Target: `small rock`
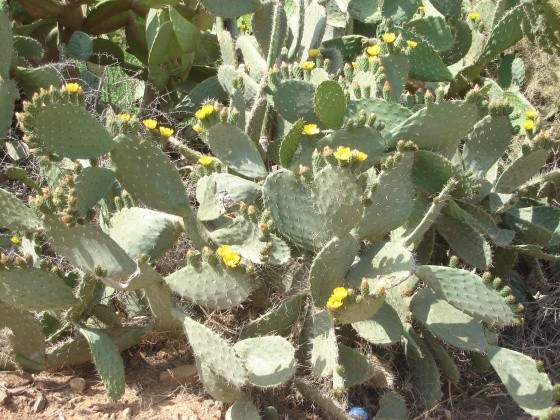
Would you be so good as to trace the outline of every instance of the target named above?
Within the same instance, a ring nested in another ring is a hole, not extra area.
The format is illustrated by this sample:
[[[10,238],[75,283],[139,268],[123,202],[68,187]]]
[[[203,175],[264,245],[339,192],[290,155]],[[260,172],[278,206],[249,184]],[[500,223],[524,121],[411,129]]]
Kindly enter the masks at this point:
[[[5,404],[8,400],[9,399],[9,395],[7,391],[4,388],[0,388],[0,405],[1,405]]]
[[[113,413],[109,416],[109,420],[116,420],[116,415],[117,414]]]
[[[79,377],[70,380],[69,385],[72,391],[73,392],[77,394],[81,394],[85,391],[86,387],[86,382],[83,378]]]
[[[122,413],[125,420],[126,419],[131,419],[132,417],[132,409],[129,407],[128,407],[124,409]]]
[[[164,384],[192,384],[198,382],[197,370],[196,365],[184,365],[176,368],[170,369],[160,374],[160,382]]]
[[[0,384],[7,388],[11,388],[24,386],[33,383],[33,377],[29,373],[23,372],[14,372],[8,371],[10,372],[0,372]]]
[[[32,408],[32,412],[34,413],[38,413],[42,412],[45,408],[47,404],[47,400],[45,396],[42,394],[40,394],[35,401]]]

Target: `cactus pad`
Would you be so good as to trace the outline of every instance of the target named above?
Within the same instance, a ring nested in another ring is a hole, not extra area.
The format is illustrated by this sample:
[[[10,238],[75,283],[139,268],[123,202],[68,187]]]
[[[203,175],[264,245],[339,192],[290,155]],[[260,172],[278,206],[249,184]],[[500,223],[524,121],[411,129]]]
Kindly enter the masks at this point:
[[[36,231],[40,228],[41,223],[35,212],[26,206],[14,195],[8,191],[0,188],[0,200],[3,204],[0,208],[0,226],[7,229],[14,230]]]
[[[539,372],[535,360],[518,352],[500,347],[488,346],[488,355],[490,362],[505,386],[509,393],[521,408],[533,416],[544,416],[555,403],[553,399],[553,387],[547,375],[543,372]]]
[[[408,152],[403,155],[402,160],[389,170],[381,172],[376,181],[377,186],[373,192],[371,198],[373,202],[370,206],[365,207],[362,219],[356,229],[356,234],[360,237],[371,237],[375,239],[382,237],[383,235],[400,226],[407,220],[413,208],[414,191],[411,174],[414,160],[412,153]],[[395,200],[388,200],[387,197],[395,197]]]
[[[239,341],[233,346],[233,348],[242,361],[247,371],[247,378],[248,382],[255,386],[266,388],[280,386],[289,380],[295,373],[296,364],[295,353],[295,348],[284,338],[277,336],[265,336],[267,337],[250,338]]]
[[[197,359],[209,367],[215,373],[221,376],[227,381],[233,385],[241,386],[245,383],[247,372],[240,359],[235,352],[233,348],[228,345],[228,343],[217,334],[203,325],[187,317],[184,317],[184,327],[190,344]]]
[[[414,317],[419,321],[432,333],[449,344],[461,349],[475,351],[485,351],[488,344],[486,338],[482,325],[471,317],[463,312],[455,308],[443,300],[438,299],[435,293],[429,289],[422,289],[415,293],[411,301],[411,310]]]
[[[259,411],[250,399],[246,395],[242,395],[239,399],[236,400],[233,404],[227,411],[225,415],[225,420],[236,420],[240,419],[251,420],[261,420],[260,416]]]
[[[210,147],[216,156],[226,165],[233,170],[249,178],[261,179],[267,176],[267,171],[260,154],[254,142],[243,131],[236,127],[225,123],[220,123],[211,127],[208,131],[208,142]]]
[[[514,315],[511,309],[497,291],[490,286],[485,285],[480,277],[466,270],[444,267],[424,265],[417,268],[416,275],[423,281],[428,284],[438,297],[446,300],[452,305],[479,320],[490,324],[505,325],[511,324],[514,320]]]
[[[75,187],[77,190],[77,197],[76,210],[80,215],[85,215],[89,209],[93,208],[106,194],[112,186],[116,178],[115,172],[107,168],[97,167],[86,167],[75,178]]]
[[[72,98],[57,90],[52,89],[48,91],[43,91],[40,95],[33,97],[31,105],[26,108],[26,112],[20,115],[20,121],[22,129],[26,135],[31,148],[37,148],[40,154],[53,153],[73,159],[85,159],[98,157],[110,151],[117,145],[103,125],[81,106],[77,103],[79,98]]]
[[[29,312],[19,310],[4,303],[0,303],[0,328],[7,328],[12,331],[11,344],[15,358],[16,363],[27,371],[34,372],[38,372],[44,369],[45,365],[45,341],[41,325],[37,319]]]
[[[78,329],[86,339],[90,347],[93,361],[105,387],[108,396],[114,401],[118,400],[124,393],[125,389],[125,384],[124,365],[118,348],[111,338],[102,331],[84,326],[79,326]]]
[[[352,323],[352,327],[354,328],[360,337],[373,344],[382,346],[396,343],[401,338],[403,327],[400,317],[390,304],[385,302],[373,316],[366,320]]]
[[[311,294],[313,298],[315,306],[319,308],[324,308],[334,288],[341,286],[345,276],[359,250],[360,245],[353,236],[348,235],[342,238],[335,237],[329,241],[321,251],[317,255],[314,260],[309,273],[309,279]]]
[[[307,82],[299,80],[284,80],[279,85],[274,95],[274,103],[280,115],[290,122],[294,122],[301,118],[307,123],[316,123],[320,122],[314,111],[314,105],[313,101],[315,93],[315,86]]]
[[[291,171],[282,170],[268,175],[263,186],[263,198],[265,206],[270,212],[280,233],[298,245],[310,250],[319,249],[327,242],[329,234],[325,230],[324,221],[317,215],[312,203],[304,186]],[[289,194],[284,193],[289,190]]]
[[[121,184],[134,198],[139,200],[148,206],[161,211],[185,217],[190,213],[189,199],[182,182],[180,175],[169,158],[153,143],[146,141],[141,141],[137,138],[132,136],[118,136],[119,145],[111,152],[111,159],[116,169],[117,179]],[[150,183],[145,182],[147,173],[150,178]]]
[[[341,375],[343,382],[344,388],[347,389],[353,386],[361,384],[370,379],[374,374],[374,368],[365,356],[357,350],[341,344],[339,347],[339,364],[343,369]]]
[[[36,268],[26,267],[0,271],[2,279],[0,286],[0,294],[4,302],[14,307],[34,311],[57,310],[67,309],[77,303],[71,288],[67,286],[61,278],[49,271],[40,270]]]
[[[318,376],[326,377],[332,374],[338,363],[338,347],[334,327],[333,319],[327,311],[322,311],[313,315],[312,320],[312,335],[311,342],[312,346],[311,353],[311,365],[313,373]]]
[[[109,235],[132,259],[136,259],[142,254],[147,255],[154,261],[164,254],[167,250],[173,246],[182,230],[180,225],[181,221],[179,217],[143,208],[133,207],[131,208],[124,208],[113,215],[109,222],[110,226]]]
[[[247,298],[252,290],[253,286],[253,279],[241,268],[227,268],[220,264],[215,266],[203,262],[197,267],[189,265],[167,276],[165,280],[172,290],[182,296],[204,307],[215,309],[225,309],[237,306]]]
[[[447,101],[429,106],[418,111],[396,127],[391,130],[387,137],[387,144],[392,147],[396,146],[397,140],[412,140],[420,149],[428,149],[441,154],[449,158],[453,156],[462,138],[472,130],[473,124],[478,120],[478,110],[475,104],[458,101]]]
[[[79,225],[69,228],[54,218],[46,218],[44,222],[47,235],[56,252],[63,256],[75,266],[92,274],[98,266],[107,271],[106,280],[111,280],[115,282],[123,281],[127,283],[137,268],[136,264],[116,242],[96,227],[89,225]]]
[[[271,310],[245,325],[241,328],[240,335],[240,339],[268,335],[273,332],[277,334],[283,334],[289,330],[299,317],[305,297],[305,294],[298,294],[288,298]]]
[[[337,129],[341,127],[344,121],[344,117],[346,105],[346,100],[342,88],[336,81],[326,80],[317,87],[314,97],[314,105],[315,113],[324,124],[331,129]]]

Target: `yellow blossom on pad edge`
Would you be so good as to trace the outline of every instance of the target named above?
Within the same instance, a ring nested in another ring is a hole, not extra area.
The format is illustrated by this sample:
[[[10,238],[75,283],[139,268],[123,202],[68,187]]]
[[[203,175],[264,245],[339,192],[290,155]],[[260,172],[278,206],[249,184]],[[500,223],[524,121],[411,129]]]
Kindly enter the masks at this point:
[[[534,120],[536,118],[537,114],[535,110],[527,110],[525,113],[526,118],[529,119]]]
[[[217,249],[216,254],[221,257],[229,253],[233,253],[234,252],[230,246],[226,245],[222,246],[221,246]]]
[[[353,153],[354,153],[354,157],[358,162],[362,162],[367,159],[368,155],[366,153],[356,150],[354,150]]]
[[[406,41],[408,46],[413,49],[417,47],[417,42],[412,40],[408,40]]]
[[[78,93],[81,88],[79,84],[77,83],[66,83],[64,86],[65,90],[71,93]]]
[[[211,115],[215,112],[214,107],[212,104],[207,104],[203,106],[200,109],[195,112],[195,116],[199,119],[202,120]]]
[[[152,119],[145,119],[144,121],[143,119],[143,124],[146,128],[151,129],[155,129],[157,125],[157,121]]]
[[[125,113],[121,113],[116,115],[117,119],[117,120],[121,122],[125,122],[129,121],[131,117],[130,114]]]
[[[344,147],[340,146],[333,154],[336,159],[342,161],[349,161],[352,156],[352,152],[350,148],[348,147]]]
[[[388,44],[392,44],[396,39],[396,34],[391,32],[389,33],[384,33],[382,37],[384,42]]]
[[[193,131],[194,131],[198,134],[200,134],[202,131],[202,127],[198,124],[196,124],[192,126]]]
[[[374,46],[369,46],[366,50],[367,54],[372,57],[375,56],[376,56],[380,53],[381,49],[381,46],[379,45],[372,45]]]
[[[15,235],[11,237],[10,240],[11,243],[17,246],[21,244],[21,243],[20,239],[16,236]]]
[[[526,119],[522,124],[522,126],[525,131],[532,131],[534,127],[534,121],[530,119]]]
[[[308,50],[308,57],[312,58],[316,58],[319,55],[320,51],[319,49],[312,49]]]
[[[236,253],[232,253],[226,255],[222,257],[223,262],[229,267],[235,268],[239,263],[240,261],[240,255]]]
[[[476,21],[479,17],[481,15],[477,12],[472,12],[468,14],[468,18],[472,21]]]
[[[319,133],[321,131],[320,130],[316,124],[307,124],[303,126],[302,134],[309,135],[314,135]]]
[[[234,252],[230,246],[225,245],[218,248],[216,252],[217,254],[227,266],[231,267],[235,267],[239,264],[240,260],[240,255]]]
[[[327,305],[327,309],[336,309],[340,308],[343,304],[342,300],[337,297],[333,295],[328,299]]]
[[[159,129],[160,134],[164,137],[170,137],[174,132],[174,130],[172,128],[160,126]]]
[[[203,166],[207,166],[213,163],[213,158],[209,156],[202,156],[198,159],[198,163]]]
[[[315,63],[310,61],[304,61],[306,62],[301,62],[299,66],[300,66],[301,69],[306,70],[311,70],[315,67]]]
[[[346,288],[342,287],[338,287],[334,289],[333,288],[332,296],[342,300],[348,296],[348,292]]]

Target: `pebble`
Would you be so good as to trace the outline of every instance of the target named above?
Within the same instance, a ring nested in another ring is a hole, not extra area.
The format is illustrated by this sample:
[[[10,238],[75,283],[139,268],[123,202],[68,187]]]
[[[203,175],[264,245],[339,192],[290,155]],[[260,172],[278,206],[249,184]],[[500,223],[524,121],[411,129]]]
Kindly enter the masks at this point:
[[[5,404],[8,400],[9,399],[9,395],[7,391],[4,388],[0,388],[0,405],[1,405]]]
[[[29,373],[23,372],[0,372],[0,384],[7,388],[11,388],[24,386],[33,383],[33,378]]]
[[[42,412],[45,408],[47,404],[47,400],[45,396],[42,394],[40,394],[35,401],[32,408],[32,412],[34,413],[38,413]]]
[[[131,419],[132,417],[132,409],[129,407],[128,407],[124,409],[122,413],[125,420],[126,419]]]
[[[83,378],[79,377],[70,380],[69,385],[72,391],[73,392],[77,394],[81,394],[85,391],[86,387],[86,382]]]
[[[160,374],[160,382],[163,384],[192,384],[198,382],[197,370],[196,365],[184,365],[174,368],[170,369]]]

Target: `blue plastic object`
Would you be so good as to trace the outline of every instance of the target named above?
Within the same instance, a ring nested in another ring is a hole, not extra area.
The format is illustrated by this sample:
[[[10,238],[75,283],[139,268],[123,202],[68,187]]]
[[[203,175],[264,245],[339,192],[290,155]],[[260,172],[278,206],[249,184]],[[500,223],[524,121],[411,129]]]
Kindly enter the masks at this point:
[[[353,407],[349,409],[348,414],[353,418],[359,420],[370,420],[370,416],[369,415],[363,408],[359,407]]]

